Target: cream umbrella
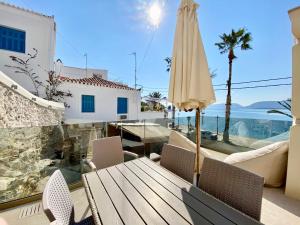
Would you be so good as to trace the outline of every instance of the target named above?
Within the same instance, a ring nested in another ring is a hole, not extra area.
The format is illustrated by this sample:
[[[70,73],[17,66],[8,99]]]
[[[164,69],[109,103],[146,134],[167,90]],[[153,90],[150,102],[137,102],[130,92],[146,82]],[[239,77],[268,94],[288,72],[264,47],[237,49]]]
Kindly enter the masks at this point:
[[[209,71],[206,57],[199,30],[196,11],[199,5],[192,0],[182,0],[178,10],[177,21],[174,43],[173,50],[168,99],[178,108],[184,110],[191,110],[196,109],[196,142],[197,146],[196,153],[196,167],[197,173],[199,176],[200,168],[199,162],[200,154],[200,110],[215,102],[215,96]]]

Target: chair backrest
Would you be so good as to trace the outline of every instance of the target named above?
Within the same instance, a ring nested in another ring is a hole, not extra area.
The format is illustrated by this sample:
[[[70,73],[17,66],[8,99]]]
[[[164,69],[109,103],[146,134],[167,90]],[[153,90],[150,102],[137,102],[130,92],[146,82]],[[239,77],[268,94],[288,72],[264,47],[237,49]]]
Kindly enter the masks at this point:
[[[100,169],[108,167],[124,162],[124,156],[123,152],[121,139],[120,136],[112,136],[114,137],[109,137],[103,138],[96,140],[93,141],[93,156],[92,161],[95,165],[97,169]]]
[[[44,190],[43,195],[43,201],[42,199],[44,211],[50,221],[51,222],[56,221],[57,224],[64,225],[74,224],[74,206],[72,202],[69,190],[66,182],[60,170],[56,170],[52,175],[48,181]]]
[[[264,178],[250,172],[214,159],[206,158],[205,157],[200,177],[199,188],[212,195],[231,206],[248,215],[259,221],[261,214],[262,197],[263,193]]]
[[[184,179],[192,183],[193,183],[194,172],[195,154],[195,153],[190,151],[186,149],[181,148],[177,146],[166,144],[164,144],[161,156],[160,165],[164,167]]]

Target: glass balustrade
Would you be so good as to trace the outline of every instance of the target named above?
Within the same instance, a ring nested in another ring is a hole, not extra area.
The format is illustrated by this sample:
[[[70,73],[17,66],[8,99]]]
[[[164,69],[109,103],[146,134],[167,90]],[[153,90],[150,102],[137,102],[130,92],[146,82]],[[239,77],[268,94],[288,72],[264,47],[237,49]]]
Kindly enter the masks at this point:
[[[195,141],[196,132],[195,127],[195,117],[191,116],[188,117],[177,117],[174,122],[174,126],[172,128],[172,119],[166,118],[154,119],[135,121],[118,121],[95,123],[69,124],[64,124],[60,126],[0,129],[0,205],[15,200],[26,199],[36,195],[42,193],[46,183],[50,176],[55,170],[60,169],[69,185],[79,183],[81,179],[81,174],[89,171],[89,167],[84,162],[84,158],[92,159],[92,140],[117,135],[122,137],[123,149],[136,153],[140,156],[148,156],[152,153],[160,154],[163,144],[168,142],[168,138],[172,130],[176,130],[193,141]],[[259,148],[274,142],[288,140],[289,136],[289,130],[292,122],[290,121],[231,118],[230,129],[230,139],[231,143],[224,143],[222,140],[222,134],[224,127],[224,118],[205,116],[201,118],[201,146],[216,151],[228,154],[244,151],[248,151]]]

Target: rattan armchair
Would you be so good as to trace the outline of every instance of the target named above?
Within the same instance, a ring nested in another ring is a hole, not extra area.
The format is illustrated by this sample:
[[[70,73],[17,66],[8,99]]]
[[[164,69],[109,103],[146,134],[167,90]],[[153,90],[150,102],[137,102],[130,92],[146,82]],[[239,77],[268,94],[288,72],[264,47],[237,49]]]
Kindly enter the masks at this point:
[[[93,141],[93,155],[92,160],[88,160],[86,161],[92,170],[97,170],[115,165],[119,164],[125,161],[127,161],[138,158],[138,155],[134,153],[127,151],[123,150],[120,136],[112,136],[114,137],[109,137],[98,139]]]
[[[71,225],[75,224],[82,225],[94,224],[92,216],[83,220],[78,223],[75,222],[74,217],[74,207],[67,184],[60,170],[56,170],[52,175],[48,181],[44,190],[43,195],[42,204],[43,202],[43,208],[46,215],[51,223],[52,224],[67,225]]]
[[[195,153],[179,147],[173,145],[165,144],[164,144],[161,156],[160,165],[164,167],[184,179],[193,184],[194,172]]]
[[[205,158],[202,169],[199,182],[199,188],[210,194],[231,206],[250,216],[259,221],[261,214],[262,196],[263,192],[264,178],[252,173],[234,166],[227,164],[223,162],[208,158]]]

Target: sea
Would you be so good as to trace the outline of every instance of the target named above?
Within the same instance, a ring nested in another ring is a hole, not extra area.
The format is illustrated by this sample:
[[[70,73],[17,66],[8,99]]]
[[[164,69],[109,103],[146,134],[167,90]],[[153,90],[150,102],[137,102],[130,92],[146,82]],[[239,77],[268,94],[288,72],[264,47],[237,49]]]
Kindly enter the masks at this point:
[[[250,119],[267,120],[272,120],[289,121],[293,121],[288,117],[284,115],[267,113],[268,109],[253,109],[243,108],[239,108],[237,109],[232,109],[231,112],[231,117],[234,118]],[[225,110],[223,109],[209,109],[202,111],[201,115],[204,116],[217,117],[225,117]],[[176,111],[176,117],[182,117],[195,116],[195,112]],[[280,110],[287,113],[290,113],[286,110]]]

